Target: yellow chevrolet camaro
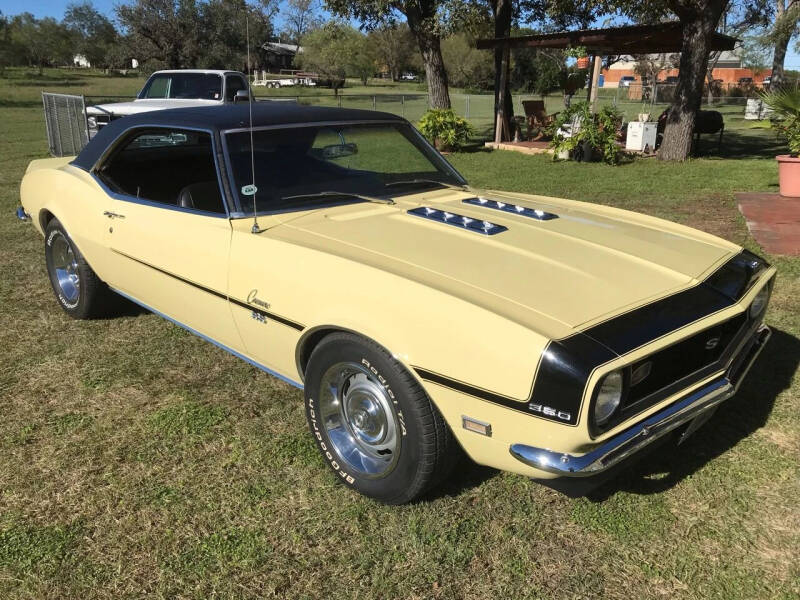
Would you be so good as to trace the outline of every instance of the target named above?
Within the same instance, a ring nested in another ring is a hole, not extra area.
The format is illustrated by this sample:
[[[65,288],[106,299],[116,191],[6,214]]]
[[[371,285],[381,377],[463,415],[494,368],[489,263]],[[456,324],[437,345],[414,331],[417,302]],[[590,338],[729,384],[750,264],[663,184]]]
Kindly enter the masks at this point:
[[[407,503],[443,480],[461,449],[479,463],[533,477],[555,487],[599,481],[645,447],[691,434],[734,392],[770,334],[763,321],[776,269],[739,246],[681,225],[609,207],[547,197],[474,189],[403,119],[386,113],[268,103],[235,106],[168,110],[131,116],[110,123],[75,157],[32,161],[22,182],[19,218],[29,219],[44,236],[46,264],[58,304],[73,318],[89,318],[108,309],[114,291],[305,391],[307,423],[325,462],[346,485],[386,503]]]

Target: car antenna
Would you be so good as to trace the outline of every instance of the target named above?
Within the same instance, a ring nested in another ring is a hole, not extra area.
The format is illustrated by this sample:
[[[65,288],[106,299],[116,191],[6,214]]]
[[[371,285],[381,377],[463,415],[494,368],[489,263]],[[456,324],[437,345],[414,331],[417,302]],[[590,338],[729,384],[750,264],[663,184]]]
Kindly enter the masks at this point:
[[[244,194],[249,192],[252,197],[253,203],[253,211],[254,223],[251,232],[257,234],[263,231],[258,224],[257,215],[256,196],[257,188],[255,184],[255,169],[253,131],[253,120],[252,105],[253,101],[252,94],[250,90],[251,70],[250,53],[249,20],[249,16],[246,11],[245,17],[246,21],[247,66],[248,74],[248,96],[249,118],[250,151],[252,180],[251,185],[243,187]]]

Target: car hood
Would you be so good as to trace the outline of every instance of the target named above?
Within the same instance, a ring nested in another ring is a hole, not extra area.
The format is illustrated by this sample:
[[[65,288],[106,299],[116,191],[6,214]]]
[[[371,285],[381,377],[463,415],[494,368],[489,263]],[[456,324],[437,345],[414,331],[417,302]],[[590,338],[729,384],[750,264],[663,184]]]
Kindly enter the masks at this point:
[[[470,193],[449,190],[398,198],[395,206],[351,205],[315,211],[286,222],[283,228],[294,241],[319,248],[411,278],[535,328],[552,337],[558,337],[696,284],[741,248],[713,236],[677,224],[609,207],[543,197],[495,192]],[[407,211],[423,206],[443,210],[455,215],[486,221],[508,228],[497,235],[486,235],[413,215]],[[550,220],[542,220],[463,202],[479,196],[558,215]]]
[[[125,102],[103,104],[86,107],[86,111],[88,115],[95,115],[110,114],[120,116],[128,116],[134,114],[157,110],[203,106],[210,106],[220,104],[220,101],[199,99],[138,99],[133,101]]]

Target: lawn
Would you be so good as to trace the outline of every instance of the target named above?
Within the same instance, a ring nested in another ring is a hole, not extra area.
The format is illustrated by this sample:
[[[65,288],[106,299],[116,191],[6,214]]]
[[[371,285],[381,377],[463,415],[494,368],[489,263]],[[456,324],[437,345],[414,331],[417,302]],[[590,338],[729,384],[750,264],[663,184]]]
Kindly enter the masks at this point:
[[[647,459],[588,498],[570,499],[518,476],[462,463],[442,491],[408,507],[385,507],[355,495],[339,484],[320,459],[306,430],[301,393],[154,315],[132,313],[115,319],[81,322],[69,320],[56,306],[45,272],[42,239],[12,216],[26,163],[47,153],[39,95],[41,87],[91,95],[131,93],[142,81],[122,78],[70,79],[60,88],[50,79],[0,81],[0,273],[0,409],[0,598],[419,598],[608,598],[787,599],[800,596],[800,377],[800,259],[769,257],[780,273],[767,319],[775,335],[740,392],[682,447]],[[554,195],[634,209],[704,229],[759,252],[734,204],[733,191],[777,189],[772,137],[741,124],[724,158],[711,157],[670,165],[646,158],[614,168],[598,164],[554,163],[548,158],[498,151],[451,154],[448,158],[474,185]],[[707,156],[715,150],[710,141],[700,149]]]

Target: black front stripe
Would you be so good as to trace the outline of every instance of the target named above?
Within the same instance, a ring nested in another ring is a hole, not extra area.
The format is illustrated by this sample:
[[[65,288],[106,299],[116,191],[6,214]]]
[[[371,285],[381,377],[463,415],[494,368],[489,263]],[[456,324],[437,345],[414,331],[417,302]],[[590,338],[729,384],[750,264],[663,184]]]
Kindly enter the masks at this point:
[[[229,301],[236,305],[249,310],[299,331],[306,329],[303,325],[292,320],[251,305],[245,302],[229,296],[223,293],[179,276],[117,250],[111,250],[117,254],[186,284],[222,299]]]
[[[590,375],[596,366],[614,359],[616,355],[607,348],[589,337],[578,334],[562,340],[549,342],[540,358],[537,376],[528,399],[516,399],[448,377],[420,367],[413,367],[416,373],[424,380],[497,404],[534,416],[556,421],[566,425],[577,425],[579,416],[578,408]],[[573,401],[578,397],[578,405]]]
[[[769,265],[764,260],[745,250],[723,265],[702,282],[691,288],[617,316],[562,339],[550,341],[541,356],[530,396],[527,400],[514,399],[419,367],[413,367],[422,379],[487,401],[565,424],[577,425],[586,386],[593,371],[604,364],[699,320],[732,306],[742,298]],[[554,408],[556,415],[539,414],[543,407]]]
[[[755,282],[758,276],[769,264],[746,250],[724,264],[706,279],[693,287],[625,313],[591,327],[581,332],[601,343],[620,356],[656,340],[671,332],[684,327],[732,306],[739,301]]]

